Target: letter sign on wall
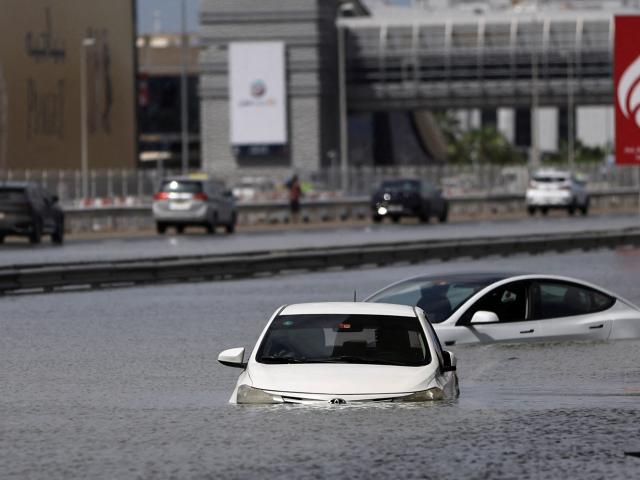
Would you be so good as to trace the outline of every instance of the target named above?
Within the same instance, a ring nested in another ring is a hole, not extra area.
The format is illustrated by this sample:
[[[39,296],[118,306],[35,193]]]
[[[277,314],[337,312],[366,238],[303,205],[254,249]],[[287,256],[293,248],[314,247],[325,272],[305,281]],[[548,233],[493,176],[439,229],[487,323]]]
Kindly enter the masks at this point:
[[[616,164],[640,165],[640,44],[638,40],[640,32],[640,16],[616,16],[615,21],[615,48],[614,71],[615,98],[616,152]]]

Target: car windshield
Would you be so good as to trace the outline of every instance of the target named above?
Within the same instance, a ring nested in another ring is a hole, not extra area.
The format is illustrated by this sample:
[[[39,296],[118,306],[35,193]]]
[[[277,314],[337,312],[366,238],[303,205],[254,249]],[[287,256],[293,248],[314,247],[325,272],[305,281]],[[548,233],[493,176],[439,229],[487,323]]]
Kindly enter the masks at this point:
[[[422,326],[417,318],[378,315],[322,314],[305,314],[303,315],[280,315],[272,322],[257,352],[256,362],[270,364],[299,363],[348,363],[411,366],[419,366],[428,365],[431,361],[431,356]]]
[[[414,192],[419,190],[419,182],[411,180],[395,180],[391,181],[384,181],[381,185],[380,189],[386,191],[397,191]]]
[[[430,323],[441,323],[451,316],[463,303],[476,293],[496,280],[496,278],[483,277],[456,280],[450,279],[433,279],[415,278],[389,287],[367,299],[368,302],[399,304],[417,306],[423,309]]]
[[[193,193],[193,194],[202,192],[202,186],[201,182],[193,181],[171,180],[167,180],[169,181],[164,181],[160,189],[160,191],[169,193],[173,192],[180,193]]]
[[[568,178],[564,176],[536,176],[535,175],[534,180],[539,183],[563,183],[569,180],[568,179]]]

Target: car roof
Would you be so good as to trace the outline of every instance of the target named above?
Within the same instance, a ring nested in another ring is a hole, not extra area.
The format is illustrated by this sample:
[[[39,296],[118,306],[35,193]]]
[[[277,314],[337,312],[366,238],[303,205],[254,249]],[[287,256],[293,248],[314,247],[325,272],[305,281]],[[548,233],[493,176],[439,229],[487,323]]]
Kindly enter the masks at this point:
[[[462,272],[458,273],[448,273],[421,275],[411,277],[395,283],[397,284],[409,281],[436,281],[459,282],[463,281],[472,282],[483,282],[492,283],[509,278],[524,275],[528,275],[531,273],[525,272]]]
[[[24,181],[3,181],[1,182],[0,183],[0,189],[9,188],[14,189],[19,188],[23,188],[39,186],[34,182]]]
[[[351,302],[320,302],[318,303],[305,303],[288,305],[281,310],[280,315],[320,314],[345,314],[380,315],[410,317],[415,317],[416,315],[413,307],[404,305],[377,303]]]

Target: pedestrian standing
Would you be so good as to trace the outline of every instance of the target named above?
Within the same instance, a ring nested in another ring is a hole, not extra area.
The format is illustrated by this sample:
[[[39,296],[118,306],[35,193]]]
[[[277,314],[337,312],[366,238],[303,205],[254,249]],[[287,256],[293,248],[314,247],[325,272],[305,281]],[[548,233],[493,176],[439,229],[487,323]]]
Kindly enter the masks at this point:
[[[294,175],[291,179],[288,184],[289,190],[289,201],[291,217],[291,221],[295,223],[299,222],[300,206],[300,199],[302,194],[301,187],[299,180],[297,175]]]

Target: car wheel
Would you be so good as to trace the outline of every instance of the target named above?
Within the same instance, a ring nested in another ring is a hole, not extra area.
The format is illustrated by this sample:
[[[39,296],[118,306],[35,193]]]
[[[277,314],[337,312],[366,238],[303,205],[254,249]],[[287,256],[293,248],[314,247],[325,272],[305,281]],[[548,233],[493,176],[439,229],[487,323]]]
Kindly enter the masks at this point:
[[[545,217],[548,213],[548,209],[549,211],[548,207],[542,207],[541,210],[542,215],[545,215]]]
[[[373,215],[372,217],[372,221],[375,223],[381,223],[383,219],[383,217],[379,215]]]
[[[423,209],[421,213],[418,215],[420,222],[424,223],[428,223],[430,219],[430,211],[427,209]]]
[[[215,213],[206,225],[206,227],[207,233],[211,234],[215,234],[216,232],[217,222],[217,218]]]
[[[176,228],[176,232],[179,234],[183,234],[185,229],[186,228],[182,225],[178,225],[174,228]]]
[[[527,207],[528,214],[531,216],[534,216],[536,212],[536,208],[532,206],[528,206],[530,207]]]
[[[399,223],[400,219],[400,217],[396,215],[394,216],[391,217],[391,218],[394,224],[395,223]]]
[[[5,237],[6,236],[2,235],[0,237],[0,244],[4,243]]]
[[[158,223],[160,222],[156,223],[156,230],[158,234],[165,234],[167,227],[167,225],[163,223]]]
[[[232,216],[231,222],[229,224],[225,225],[226,233],[228,234],[232,234],[235,232],[235,228],[237,221],[237,215],[234,213]]]
[[[568,207],[568,213],[571,217],[572,216],[575,214],[575,209],[577,208],[573,204]]]
[[[63,244],[64,240],[64,220],[60,220],[56,223],[56,227],[54,231],[51,235],[51,239],[53,243],[59,245]]]
[[[33,223],[31,232],[29,236],[29,240],[31,244],[38,244],[41,242],[42,234],[42,223],[40,219],[36,219]]]
[[[584,216],[588,215],[589,205],[589,200],[588,198],[584,205],[580,208],[581,212],[582,215]]]
[[[448,220],[448,206],[445,205],[441,213],[438,218],[439,222],[442,223],[446,223]]]

